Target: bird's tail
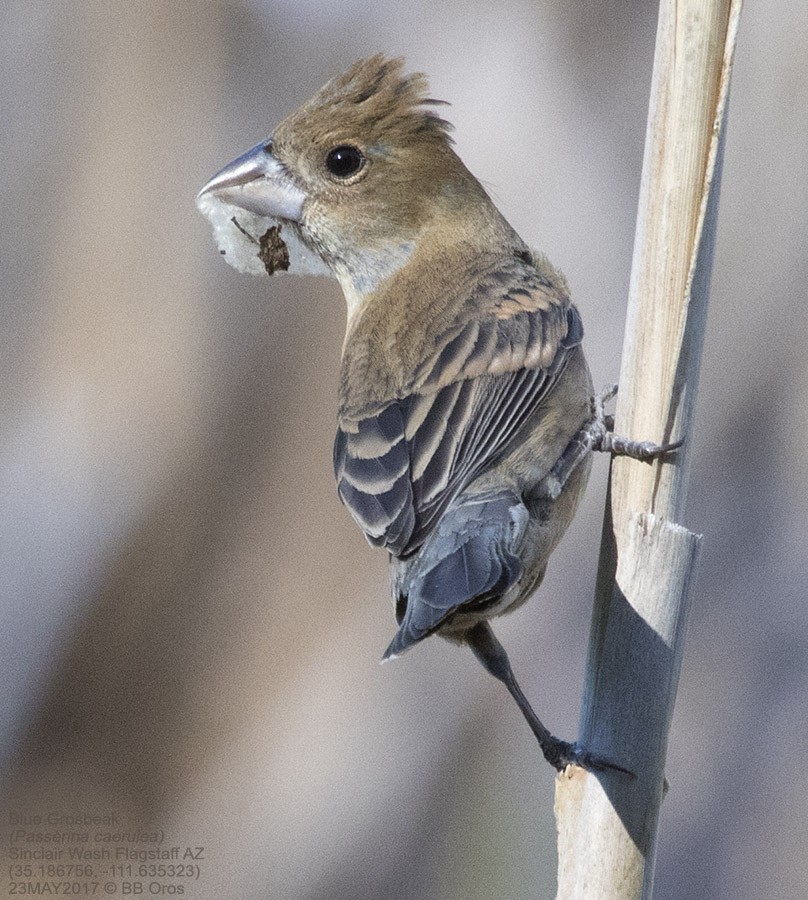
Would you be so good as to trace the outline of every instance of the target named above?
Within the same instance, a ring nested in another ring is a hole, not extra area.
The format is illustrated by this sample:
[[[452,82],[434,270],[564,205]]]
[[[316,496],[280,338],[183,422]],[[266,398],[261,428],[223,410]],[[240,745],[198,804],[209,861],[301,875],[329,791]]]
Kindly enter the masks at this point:
[[[462,499],[447,510],[436,529],[421,549],[415,564],[407,568],[404,584],[398,585],[399,594],[406,599],[406,606],[397,632],[384,654],[383,661],[399,656],[457,616],[464,613],[479,614],[498,601],[521,575],[521,565],[514,546],[521,536],[527,511],[515,494],[508,491]]]

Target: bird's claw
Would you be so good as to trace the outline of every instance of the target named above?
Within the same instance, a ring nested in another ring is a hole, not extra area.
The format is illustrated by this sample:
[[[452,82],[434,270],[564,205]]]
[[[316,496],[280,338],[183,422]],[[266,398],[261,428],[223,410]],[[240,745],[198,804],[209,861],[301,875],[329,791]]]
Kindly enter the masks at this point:
[[[604,405],[618,393],[618,384],[608,384],[594,397],[594,419],[591,425],[594,432],[594,449],[617,456],[625,456],[642,461],[648,461],[660,457],[681,447],[685,441],[681,440],[658,445],[652,441],[639,441],[614,434],[614,416],[605,414]]]
[[[568,742],[553,738],[553,745],[542,748],[545,758],[557,771],[562,772],[569,766],[578,766],[588,771],[607,772],[617,772],[633,779],[637,776],[628,769],[594,754],[584,749],[576,742]]]
[[[604,386],[594,398],[596,410],[599,415],[603,415],[602,411],[605,404],[617,395],[618,391],[618,383],[612,383]]]
[[[684,444],[683,440],[662,444],[657,444],[651,441],[636,441],[607,431],[604,435],[599,449],[617,456],[625,456],[642,461],[647,461],[662,456],[679,448]]]

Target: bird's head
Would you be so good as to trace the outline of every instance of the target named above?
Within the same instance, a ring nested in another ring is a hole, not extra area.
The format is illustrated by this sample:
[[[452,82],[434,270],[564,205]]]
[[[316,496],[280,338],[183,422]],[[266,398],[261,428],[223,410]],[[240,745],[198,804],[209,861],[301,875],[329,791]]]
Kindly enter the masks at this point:
[[[197,200],[201,210],[215,223],[221,247],[234,265],[257,272],[263,271],[254,259],[256,249],[245,245],[252,231],[265,232],[267,219],[282,225],[284,239],[297,236],[339,279],[351,307],[407,261],[432,230],[442,241],[478,239],[490,243],[490,230],[511,232],[481,187],[453,151],[449,124],[435,112],[440,102],[428,98],[426,78],[420,74],[403,74],[403,61],[378,55],[356,62],[345,73],[331,80],[300,108],[281,122],[270,137],[223,169],[204,187]],[[239,252],[248,251],[248,265],[239,265]],[[238,245],[232,253],[223,237]]]

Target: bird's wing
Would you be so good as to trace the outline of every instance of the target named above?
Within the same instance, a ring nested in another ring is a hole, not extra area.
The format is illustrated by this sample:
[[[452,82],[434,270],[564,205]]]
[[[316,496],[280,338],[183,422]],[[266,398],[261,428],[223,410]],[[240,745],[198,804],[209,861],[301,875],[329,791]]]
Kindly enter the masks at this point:
[[[334,466],[340,496],[373,545],[384,547],[397,556],[406,556],[422,543],[452,499],[481,472],[506,451],[524,423],[550,391],[564,367],[570,350],[582,341],[583,331],[579,314],[566,295],[532,269],[517,273],[494,273],[468,299],[454,321],[436,340],[435,348],[420,365],[403,396],[376,403],[353,415],[341,415],[334,450]]]

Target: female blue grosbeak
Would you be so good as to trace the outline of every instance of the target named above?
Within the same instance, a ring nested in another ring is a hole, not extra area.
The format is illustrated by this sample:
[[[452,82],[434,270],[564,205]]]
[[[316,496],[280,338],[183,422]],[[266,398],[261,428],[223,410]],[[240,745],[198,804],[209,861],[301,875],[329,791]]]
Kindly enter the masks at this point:
[[[389,552],[397,631],[383,658],[397,657],[432,633],[469,646],[487,670],[505,683],[535,733],[546,759],[559,770],[571,763],[595,767],[611,765],[551,735],[528,705],[488,619],[522,605],[542,581],[549,558],[570,523],[587,480],[593,446],[609,444],[602,417],[596,417],[591,378],[582,348],[583,326],[563,276],[518,236],[453,150],[449,124],[438,115],[422,74],[403,75],[402,62],[378,55],[356,63],[278,125],[270,138],[223,169],[200,193],[197,204],[215,225],[223,254],[239,268],[255,272],[315,262],[340,280],[349,311],[340,374],[338,424],[333,461],[340,496],[371,544]]]

